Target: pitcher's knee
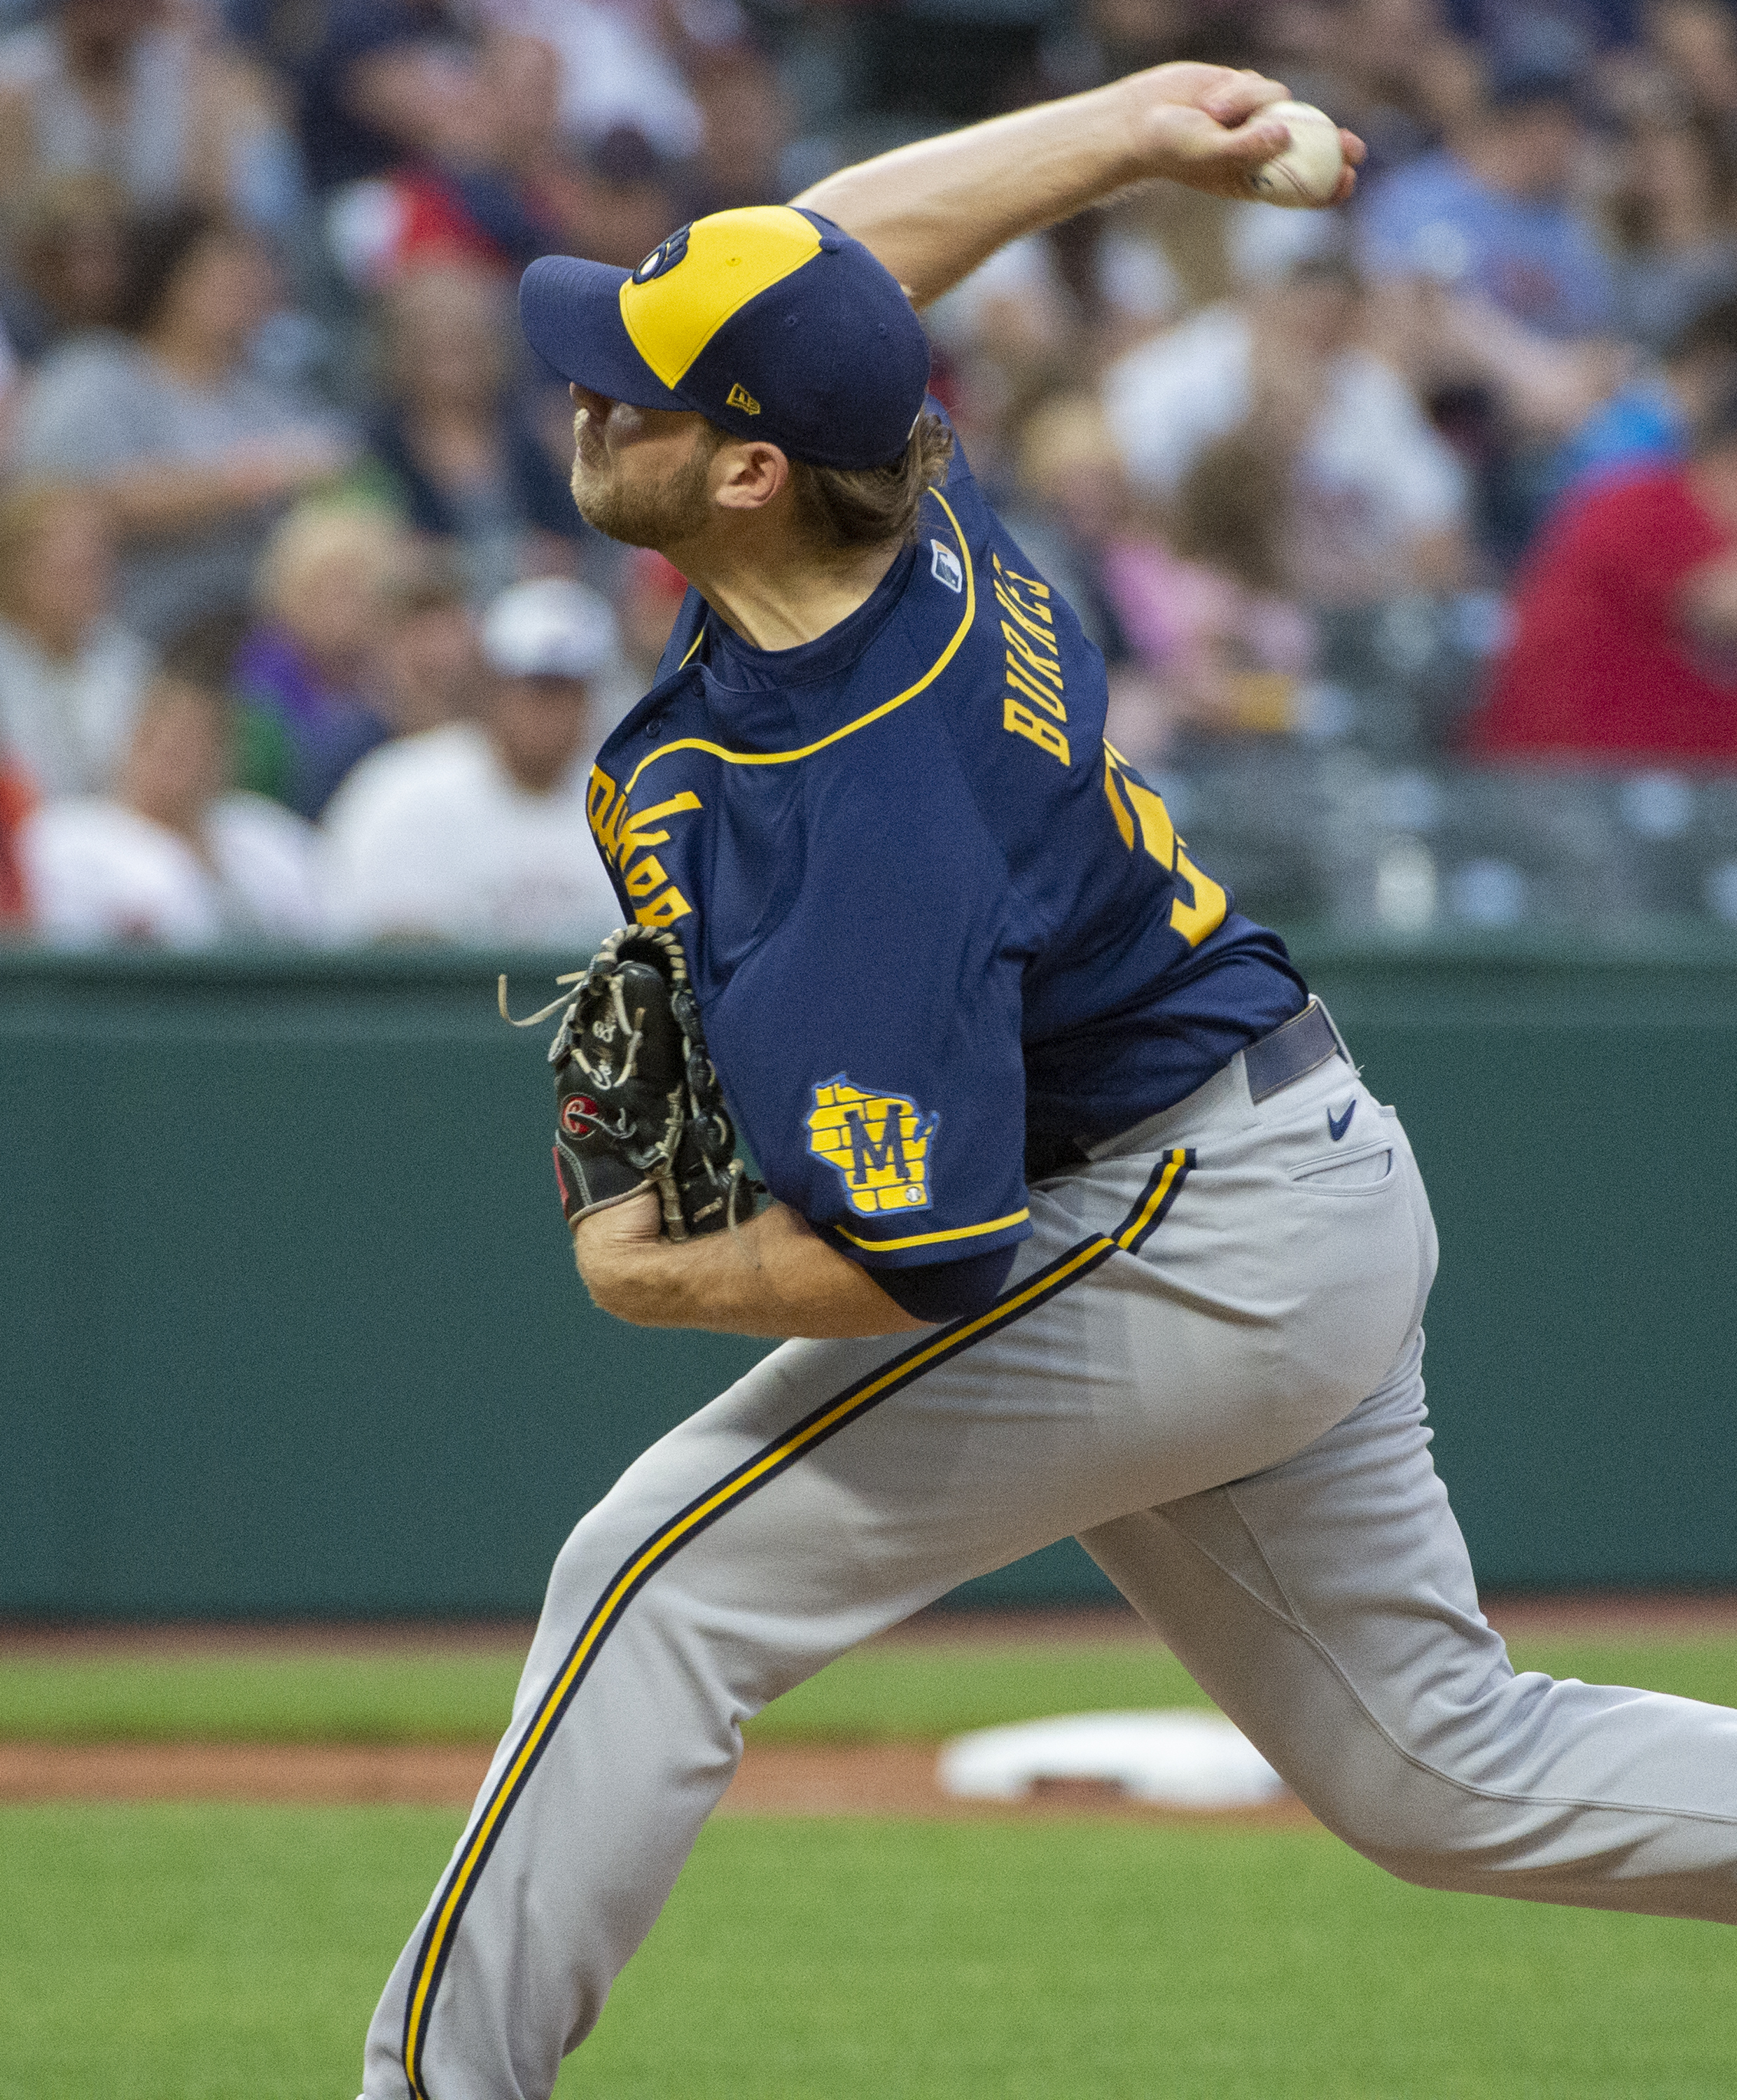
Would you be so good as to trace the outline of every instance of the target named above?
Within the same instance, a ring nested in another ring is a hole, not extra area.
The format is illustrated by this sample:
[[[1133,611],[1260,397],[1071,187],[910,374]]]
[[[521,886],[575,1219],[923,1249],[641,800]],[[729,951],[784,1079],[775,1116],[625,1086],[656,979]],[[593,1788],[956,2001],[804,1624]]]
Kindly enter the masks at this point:
[[[1551,1811],[1483,1792],[1448,1771],[1421,1767],[1392,1750],[1375,1771],[1364,1758],[1350,1784],[1333,1789],[1332,1798],[1310,1804],[1333,1830],[1364,1856],[1401,1880],[1422,1887],[1461,1890],[1496,1884],[1520,1862],[1540,1835],[1539,1823],[1552,1820]]]
[[[1399,1850],[1376,1845],[1360,1845],[1356,1847],[1365,1858],[1391,1876],[1413,1886],[1438,1890],[1462,1892],[1479,1888],[1496,1869],[1496,1850],[1474,1846],[1461,1846],[1438,1842],[1417,1847]]]
[[[1538,1824],[1558,1811],[1528,1798],[1523,1776],[1502,1749],[1504,1701],[1477,1697],[1434,1718],[1433,1726],[1406,1736],[1349,1702],[1334,1727],[1311,1742],[1300,1766],[1293,1764],[1285,1775],[1316,1815],[1355,1849],[1401,1879],[1425,1886],[1461,1887],[1523,1851]]]

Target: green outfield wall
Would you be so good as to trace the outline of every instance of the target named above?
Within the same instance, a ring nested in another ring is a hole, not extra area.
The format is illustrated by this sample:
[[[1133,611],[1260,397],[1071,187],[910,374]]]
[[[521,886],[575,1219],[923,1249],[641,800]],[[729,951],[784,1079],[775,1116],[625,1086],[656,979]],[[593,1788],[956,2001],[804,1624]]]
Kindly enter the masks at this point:
[[[421,953],[119,960],[0,955],[0,1617],[488,1615],[532,1610],[564,1533],[642,1447],[754,1361],[756,1344],[630,1330],[592,1312],[572,1272],[549,1166],[544,1031],[510,1032],[493,1011],[493,959]],[[1439,1458],[1487,1586],[1737,1586],[1737,943],[1670,931],[1630,945],[1563,947],[1496,938],[1405,947],[1298,939],[1295,947],[1382,1097],[1398,1103],[1427,1176],[1443,1243],[1427,1362]],[[1069,1543],[961,1593],[970,1601],[1067,1600],[1101,1594],[1095,1571]],[[522,1004],[541,995],[550,964],[517,958]]]

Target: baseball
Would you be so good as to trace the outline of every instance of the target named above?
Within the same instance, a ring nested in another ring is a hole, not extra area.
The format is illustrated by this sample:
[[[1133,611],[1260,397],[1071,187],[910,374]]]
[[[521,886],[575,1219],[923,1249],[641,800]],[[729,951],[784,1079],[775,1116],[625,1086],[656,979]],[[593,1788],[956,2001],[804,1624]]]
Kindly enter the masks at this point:
[[[1284,122],[1291,135],[1286,148],[1252,171],[1248,179],[1253,190],[1263,201],[1288,207],[1311,207],[1331,202],[1344,164],[1339,129],[1331,118],[1316,107],[1294,101],[1282,101],[1262,110],[1258,115]]]

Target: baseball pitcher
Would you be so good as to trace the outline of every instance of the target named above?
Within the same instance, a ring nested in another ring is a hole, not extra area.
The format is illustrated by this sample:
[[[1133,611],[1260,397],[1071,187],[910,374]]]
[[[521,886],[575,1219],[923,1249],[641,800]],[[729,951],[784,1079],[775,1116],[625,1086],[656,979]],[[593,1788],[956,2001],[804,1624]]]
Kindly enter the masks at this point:
[[[653,1920],[740,1755],[742,1722],[841,1653],[975,1577],[1072,1533],[1321,1820],[1394,1873],[1436,1887],[1708,1919],[1737,1920],[1737,1713],[1670,1697],[1516,1675],[1480,1612],[1465,1549],[1429,1456],[1419,1327],[1437,1256],[1428,1204],[1408,1144],[1285,951],[1191,856],[1160,796],[1104,739],[1105,669],[1064,598],[997,520],[933,401],[921,307],[1006,241],[1151,176],[1237,196],[1287,142],[1276,82],[1179,64],[896,152],[833,177],[789,205],[723,212],[674,232],[633,272],[550,256],[524,279],[524,332],[573,390],[577,506],[607,533],[664,553],[692,582],[654,686],[607,742],[591,782],[590,822],[629,925],[558,1001],[556,1167],[580,1272],[599,1304],[627,1321],[777,1337],[784,1345],[635,1462],[560,1552],[508,1729],[457,1849],[386,1987],[367,2041],[366,2100],[544,2100]],[[738,1127],[766,1185],[742,1171]]]

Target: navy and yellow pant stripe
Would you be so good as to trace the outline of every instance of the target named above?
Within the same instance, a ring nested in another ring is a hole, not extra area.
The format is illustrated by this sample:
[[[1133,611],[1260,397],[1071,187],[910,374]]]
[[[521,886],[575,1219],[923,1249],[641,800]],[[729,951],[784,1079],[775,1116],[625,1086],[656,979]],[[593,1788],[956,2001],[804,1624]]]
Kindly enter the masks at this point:
[[[646,1538],[608,1582],[521,1736],[502,1776],[478,1812],[439,1893],[409,1982],[402,2051],[403,2063],[417,2100],[431,2100],[423,2080],[423,2063],[432,2012],[459,1924],[507,1820],[604,1644],[639,1590],[689,1542],[833,1436],[920,1378],[1037,1310],[1121,1251],[1136,1254],[1169,1211],[1195,1162],[1193,1152],[1179,1149],[1161,1154],[1135,1203],[1115,1230],[1085,1238],[1002,1295],[989,1309],[928,1335],[811,1412],[707,1489]]]

